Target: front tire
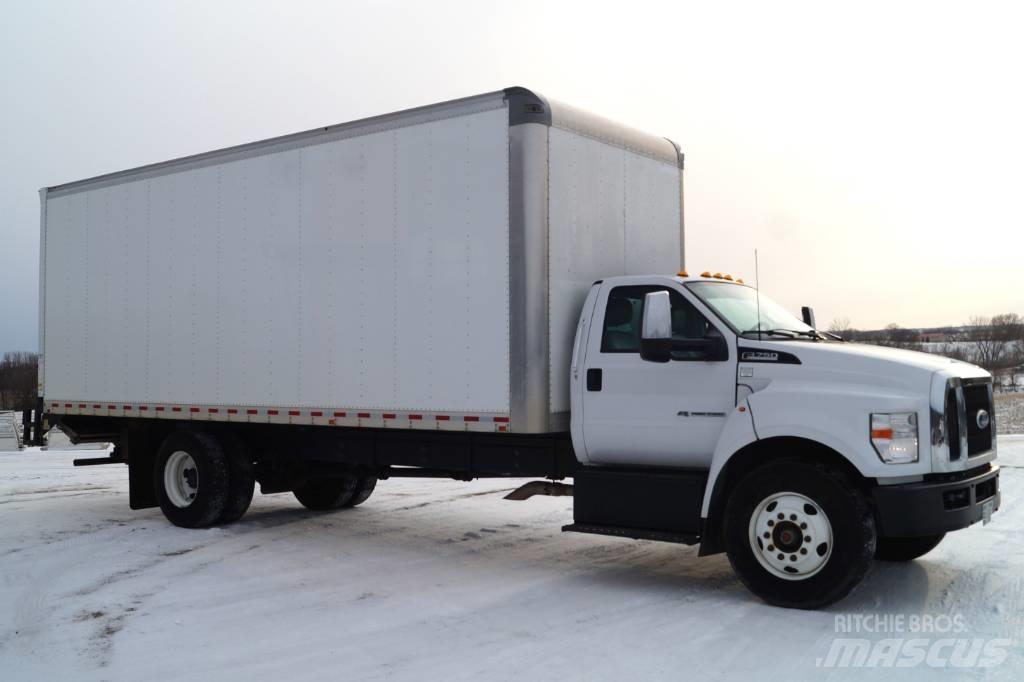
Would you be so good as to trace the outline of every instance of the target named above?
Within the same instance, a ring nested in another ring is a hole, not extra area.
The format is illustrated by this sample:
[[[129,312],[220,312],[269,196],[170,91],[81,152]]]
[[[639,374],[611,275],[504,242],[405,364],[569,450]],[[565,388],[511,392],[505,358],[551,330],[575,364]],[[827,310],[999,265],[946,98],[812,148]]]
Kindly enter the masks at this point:
[[[202,432],[178,431],[168,435],[158,450],[154,468],[154,485],[159,505],[166,518],[174,525],[187,528],[198,528],[211,525],[220,519],[228,503],[230,489],[229,466],[228,457],[216,439]]]
[[[742,582],[755,594],[770,604],[790,608],[813,609],[824,607],[845,597],[863,578],[875,553],[876,533],[873,516],[863,496],[843,474],[816,463],[798,460],[782,460],[764,465],[747,474],[734,489],[726,506],[725,543],[730,562]]]
[[[914,560],[928,553],[940,543],[946,534],[942,534],[916,537],[878,537],[875,553],[875,558],[879,560],[904,562]]]

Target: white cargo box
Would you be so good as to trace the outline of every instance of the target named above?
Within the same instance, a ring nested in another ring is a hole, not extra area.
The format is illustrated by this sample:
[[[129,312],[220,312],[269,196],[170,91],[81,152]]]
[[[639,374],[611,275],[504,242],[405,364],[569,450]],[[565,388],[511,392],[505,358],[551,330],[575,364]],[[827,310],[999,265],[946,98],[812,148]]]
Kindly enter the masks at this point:
[[[550,433],[568,428],[569,357],[580,308],[592,281],[611,275],[675,272],[682,263],[682,157],[674,144],[546,99],[520,87],[189,157],[42,190],[41,323],[40,380],[48,411],[61,414]]]

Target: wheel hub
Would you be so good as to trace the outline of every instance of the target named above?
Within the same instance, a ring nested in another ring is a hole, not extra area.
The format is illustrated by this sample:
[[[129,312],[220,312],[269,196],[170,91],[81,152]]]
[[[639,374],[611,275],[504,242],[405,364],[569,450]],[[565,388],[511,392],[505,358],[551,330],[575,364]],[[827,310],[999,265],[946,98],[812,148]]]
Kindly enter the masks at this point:
[[[164,467],[164,489],[170,502],[177,507],[182,508],[188,507],[195,499],[198,492],[198,470],[194,460],[190,454],[184,451],[176,451],[170,455]]]
[[[787,580],[802,580],[813,576],[825,566],[831,554],[833,539],[831,525],[826,515],[819,505],[807,496],[793,492],[781,492],[769,496],[756,505],[750,519],[749,536],[751,549],[760,564],[772,575]]]

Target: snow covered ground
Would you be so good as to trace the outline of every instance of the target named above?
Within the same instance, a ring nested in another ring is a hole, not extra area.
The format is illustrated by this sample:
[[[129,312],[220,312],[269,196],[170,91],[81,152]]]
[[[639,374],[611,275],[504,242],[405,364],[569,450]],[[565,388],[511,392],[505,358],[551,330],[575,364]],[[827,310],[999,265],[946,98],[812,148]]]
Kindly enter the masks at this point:
[[[559,497],[509,503],[500,497],[519,481],[452,482],[387,480],[362,508],[327,514],[308,513],[288,495],[258,496],[244,520],[227,528],[190,531],[168,525],[158,510],[130,511],[124,466],[72,468],[71,458],[91,453],[35,450],[0,454],[0,679],[123,679],[442,680],[525,679],[576,680],[722,679],[799,680],[822,674],[832,679],[1020,679],[1024,672],[1024,436],[1000,437],[1003,507],[991,524],[952,534],[932,553],[912,564],[875,564],[863,585],[842,603],[821,612],[788,611],[763,605],[737,582],[724,556],[697,558],[696,548],[562,533],[559,526],[571,519],[571,500]],[[924,638],[942,655],[908,668],[828,667],[829,652],[835,638]],[[1006,660],[992,668],[956,668],[942,638],[994,641]],[[897,633],[836,633],[856,621],[888,624]]]
[[[1024,393],[999,393],[994,396],[997,429],[1000,434],[1024,433]]]

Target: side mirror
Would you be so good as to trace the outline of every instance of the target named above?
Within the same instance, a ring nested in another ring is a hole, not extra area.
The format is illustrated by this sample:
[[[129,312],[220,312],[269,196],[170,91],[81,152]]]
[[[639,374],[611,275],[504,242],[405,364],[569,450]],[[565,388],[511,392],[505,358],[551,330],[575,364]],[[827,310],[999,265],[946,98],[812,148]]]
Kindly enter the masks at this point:
[[[668,291],[657,291],[645,294],[643,314],[641,328],[640,355],[643,360],[664,363],[671,359],[672,343],[672,325],[670,296]]]
[[[806,306],[801,307],[802,318],[803,322],[807,325],[816,330],[817,328],[815,320],[815,316],[813,308]]]

